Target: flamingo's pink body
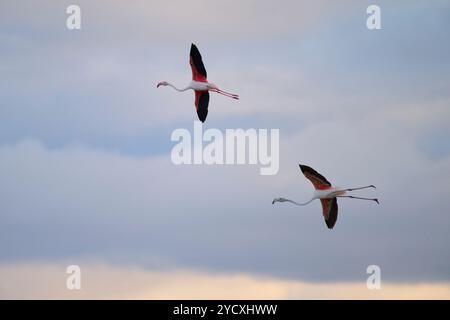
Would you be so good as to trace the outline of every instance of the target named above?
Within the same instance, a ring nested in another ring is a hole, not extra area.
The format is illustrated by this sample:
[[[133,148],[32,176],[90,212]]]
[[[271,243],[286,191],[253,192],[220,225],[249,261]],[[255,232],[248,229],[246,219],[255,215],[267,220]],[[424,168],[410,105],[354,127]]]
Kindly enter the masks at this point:
[[[304,206],[317,199],[321,201],[323,211],[323,215],[327,226],[330,230],[333,228],[337,220],[338,210],[337,197],[343,197],[355,199],[368,200],[374,201],[378,203],[378,199],[366,198],[351,196],[346,195],[348,191],[351,191],[369,188],[375,188],[375,186],[371,185],[363,187],[353,188],[348,188],[334,187],[326,178],[310,167],[305,165],[299,165],[302,172],[307,179],[311,181],[315,189],[314,193],[311,199],[305,203],[301,203],[285,198],[277,198],[272,201],[272,205],[276,202],[289,202],[300,206]]]
[[[208,113],[209,99],[209,91],[218,93],[234,99],[239,99],[238,95],[226,92],[218,88],[215,84],[208,82],[207,77],[207,73],[203,63],[201,55],[196,46],[192,43],[190,54],[190,60],[189,60],[192,72],[192,80],[188,86],[183,89],[179,89],[173,85],[165,81],[159,82],[157,86],[169,86],[180,92],[188,90],[194,90],[195,94],[195,104],[199,120],[203,122],[205,121]]]

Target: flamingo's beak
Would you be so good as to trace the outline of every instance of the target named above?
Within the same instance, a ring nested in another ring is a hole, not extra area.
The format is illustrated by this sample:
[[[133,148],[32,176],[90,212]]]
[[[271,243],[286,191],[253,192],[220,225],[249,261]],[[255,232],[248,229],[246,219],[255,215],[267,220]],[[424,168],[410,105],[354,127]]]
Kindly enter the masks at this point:
[[[157,86],[158,89],[159,87],[161,84],[162,83],[158,83]]]

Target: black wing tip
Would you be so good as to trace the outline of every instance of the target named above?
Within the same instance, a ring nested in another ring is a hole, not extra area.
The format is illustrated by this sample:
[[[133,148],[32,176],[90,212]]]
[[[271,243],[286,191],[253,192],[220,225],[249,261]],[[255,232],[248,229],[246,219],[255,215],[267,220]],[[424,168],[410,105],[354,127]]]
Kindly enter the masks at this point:
[[[200,96],[198,100],[197,110],[197,114],[199,119],[202,123],[204,123],[207,117],[208,113],[208,108],[210,96],[208,91],[204,91]]]
[[[203,124],[206,120],[207,115],[206,115],[203,113],[197,112],[198,118]]]
[[[336,223],[336,221],[333,221],[329,219],[330,220],[325,220],[325,222],[327,226],[327,228],[331,230],[332,229],[333,229]]]
[[[333,229],[336,224],[338,217],[338,207],[337,198],[333,198],[331,203],[331,207],[330,213],[328,219],[325,219],[326,224],[329,230]]]
[[[199,54],[199,51],[197,46],[193,43],[191,43],[191,48],[190,50],[191,54],[194,53],[194,52]]]
[[[304,173],[310,171],[310,172],[312,171],[316,171],[314,170],[310,167],[306,165],[300,164],[299,165],[299,166],[302,172]]]
[[[207,73],[204,65],[202,60],[202,56],[199,51],[196,45],[192,43],[191,46],[190,55],[191,61],[190,63],[194,65],[198,72],[206,78],[207,77]]]
[[[310,167],[306,165],[299,164],[301,170],[303,174],[308,173],[315,175],[316,175],[326,183],[331,186],[331,184],[326,178],[311,167]]]

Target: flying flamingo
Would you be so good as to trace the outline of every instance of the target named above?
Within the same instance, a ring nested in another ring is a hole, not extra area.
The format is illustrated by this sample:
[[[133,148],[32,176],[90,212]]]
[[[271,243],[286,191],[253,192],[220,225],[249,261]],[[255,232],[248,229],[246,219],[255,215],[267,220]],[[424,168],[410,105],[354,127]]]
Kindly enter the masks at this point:
[[[379,203],[378,199],[374,198],[365,198],[346,195],[347,192],[369,188],[375,188],[375,186],[371,185],[363,187],[353,188],[344,188],[332,186],[328,180],[309,166],[299,164],[300,168],[305,177],[312,182],[315,189],[315,191],[311,199],[304,203],[299,203],[289,199],[283,198],[277,198],[272,201],[272,205],[276,202],[289,202],[299,206],[303,206],[308,204],[317,199],[320,199],[322,206],[323,214],[326,224],[329,229],[333,228],[337,220],[338,211],[337,198],[346,198],[366,200],[370,200]]]
[[[207,77],[207,73],[203,63],[201,54],[195,44],[191,44],[190,55],[190,64],[192,71],[192,80],[186,88],[180,89],[168,82],[164,81],[158,83],[157,88],[160,86],[169,86],[180,92],[186,91],[190,89],[194,90],[195,94],[195,104],[199,120],[203,123],[205,121],[208,113],[209,97],[209,91],[215,92],[224,95],[233,99],[239,99],[238,95],[226,92],[218,88],[215,84],[208,82]]]

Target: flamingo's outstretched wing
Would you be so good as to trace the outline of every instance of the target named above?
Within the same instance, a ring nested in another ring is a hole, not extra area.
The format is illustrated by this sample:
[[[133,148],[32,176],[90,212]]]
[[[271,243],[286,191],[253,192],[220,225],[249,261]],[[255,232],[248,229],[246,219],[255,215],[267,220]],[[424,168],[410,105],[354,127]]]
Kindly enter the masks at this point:
[[[195,91],[195,104],[197,112],[198,117],[201,122],[205,122],[208,112],[209,98],[210,98],[209,93],[208,91]]]
[[[202,60],[202,57],[198,49],[195,44],[191,44],[190,55],[190,64],[192,71],[192,79],[195,81],[203,82],[207,82],[207,73]]]
[[[337,220],[338,213],[338,209],[337,198],[332,198],[330,199],[320,199],[322,206],[324,219],[326,224],[329,229],[333,228]]]
[[[307,179],[311,181],[315,189],[323,190],[328,189],[331,187],[331,183],[323,176],[309,166],[299,164],[301,170],[304,175]]]

